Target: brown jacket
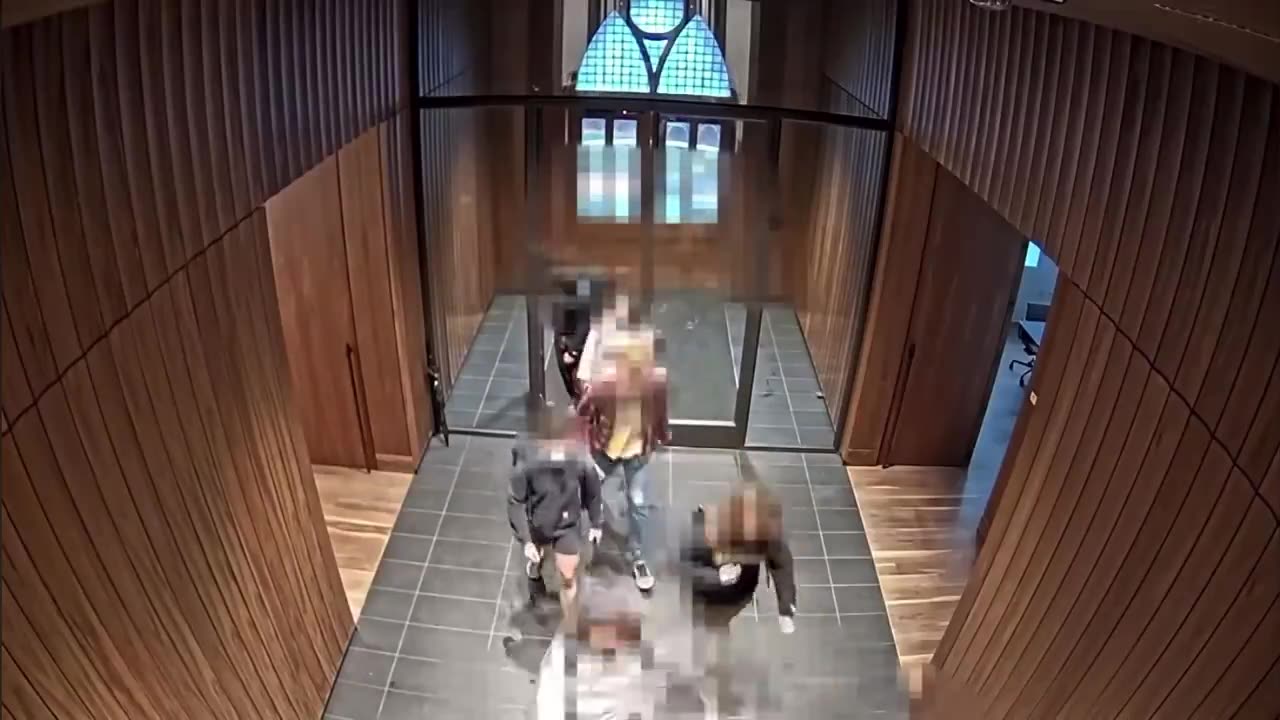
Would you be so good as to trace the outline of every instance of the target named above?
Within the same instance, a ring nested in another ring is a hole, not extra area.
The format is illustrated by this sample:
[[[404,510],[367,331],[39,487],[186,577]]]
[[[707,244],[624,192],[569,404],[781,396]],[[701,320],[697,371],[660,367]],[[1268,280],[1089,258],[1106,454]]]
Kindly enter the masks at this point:
[[[604,381],[590,386],[578,405],[578,414],[588,422],[587,435],[592,451],[603,452],[612,436],[617,404],[617,390],[614,381]],[[642,403],[642,412],[645,422],[645,430],[642,450],[646,455],[660,445],[666,444],[670,438],[668,423],[667,393],[668,387],[665,370],[656,370],[649,382]]]

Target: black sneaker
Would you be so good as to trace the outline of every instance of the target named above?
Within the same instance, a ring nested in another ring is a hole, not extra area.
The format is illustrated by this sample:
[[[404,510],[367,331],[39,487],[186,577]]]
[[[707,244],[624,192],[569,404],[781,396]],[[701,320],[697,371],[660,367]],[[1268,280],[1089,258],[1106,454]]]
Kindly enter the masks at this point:
[[[649,591],[655,586],[655,579],[644,561],[638,561],[633,564],[633,574],[637,587],[642,591]]]

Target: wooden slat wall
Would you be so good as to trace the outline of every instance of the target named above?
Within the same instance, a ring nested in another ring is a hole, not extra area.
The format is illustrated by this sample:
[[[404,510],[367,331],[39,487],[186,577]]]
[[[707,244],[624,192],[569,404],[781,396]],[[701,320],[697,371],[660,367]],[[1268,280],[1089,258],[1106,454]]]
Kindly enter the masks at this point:
[[[423,202],[429,276],[431,342],[446,390],[451,389],[461,370],[467,351],[494,294],[498,260],[492,206],[503,202],[488,192],[491,179],[490,162],[502,162],[510,147],[491,148],[485,141],[495,119],[511,116],[505,109],[420,111],[415,115],[422,132]],[[425,0],[418,4],[417,30],[419,38],[419,95],[438,96],[469,94],[482,90],[487,80],[488,61],[481,60],[488,30],[488,12],[499,12],[488,3],[463,0]]]
[[[445,386],[451,389],[460,373],[467,352],[494,295],[497,264],[491,217],[485,210],[490,199],[485,191],[489,175],[482,172],[480,142],[487,110],[454,110],[421,111],[418,115],[422,128],[423,198],[429,262],[433,342]]]
[[[398,124],[389,120],[370,129],[272,198],[266,205],[275,273],[285,330],[286,348],[306,435],[317,464],[390,470],[412,470],[423,453],[431,423],[425,390],[425,350],[418,249],[411,225],[404,225],[402,187],[399,168],[409,160],[390,152]],[[365,457],[368,444],[375,456]],[[405,265],[412,278],[404,281]]]
[[[352,626],[313,483],[307,449],[296,424],[283,357],[263,215],[260,211],[193,258],[80,357],[14,421],[3,439],[3,631],[6,672],[2,703],[16,717],[168,718],[173,717],[318,717]],[[30,686],[22,692],[9,683],[15,676]],[[5,357],[22,372],[25,358]]]
[[[825,53],[823,71],[827,83],[851,97],[855,103],[829,110],[885,118],[889,117],[893,84],[893,65],[897,20],[897,0],[861,0],[854,2],[827,0],[825,22]]]
[[[1274,717],[1277,691],[1262,680],[1280,659],[1277,511],[1280,506],[1280,323],[1272,322],[1280,303],[1280,123],[1280,93],[1275,85],[1194,55],[1123,33],[1022,9],[993,14],[950,0],[916,0],[902,130],[1058,261],[1063,271],[1033,385],[1038,402],[1023,412],[1000,479],[991,528],[969,587],[934,661],[947,717],[1233,717]]]
[[[887,147],[887,134],[876,131],[823,127],[815,187],[821,190],[814,196],[802,261],[803,275],[792,287],[791,296],[833,421],[843,409],[841,401],[849,395],[850,368],[857,362],[875,258],[877,226]],[[833,109],[850,111],[853,100],[839,88],[831,88],[829,100]]]
[[[938,164],[918,147],[899,135],[893,145],[892,172],[888,183],[883,222],[874,272],[874,279],[856,377],[851,393],[848,418],[841,444],[842,458],[850,465],[879,465],[884,435],[889,431],[892,410],[908,345],[913,310],[911,301],[918,288],[938,172]]]
[[[3,91],[0,137],[0,265],[4,276],[0,337],[3,421],[3,704],[5,716],[134,718],[318,717],[352,624],[311,477],[309,453],[294,413],[261,203],[403,103],[408,91],[402,54],[403,3],[136,2],[119,0],[5,29],[0,39]]]

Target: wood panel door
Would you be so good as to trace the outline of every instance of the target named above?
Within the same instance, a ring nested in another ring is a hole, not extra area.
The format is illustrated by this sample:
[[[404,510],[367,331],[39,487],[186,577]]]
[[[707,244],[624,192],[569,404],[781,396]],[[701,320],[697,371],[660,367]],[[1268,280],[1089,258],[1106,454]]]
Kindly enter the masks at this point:
[[[348,270],[336,154],[297,180],[267,203],[272,263],[279,292],[280,310],[297,407],[315,464],[370,468],[375,466],[371,444],[367,442],[360,373]]]
[[[885,464],[965,466],[971,457],[990,393],[994,372],[1004,344],[1012,298],[1016,289],[1027,240],[949,172],[940,171],[936,182],[921,272],[912,310],[907,350],[898,377],[898,398],[881,456]]]

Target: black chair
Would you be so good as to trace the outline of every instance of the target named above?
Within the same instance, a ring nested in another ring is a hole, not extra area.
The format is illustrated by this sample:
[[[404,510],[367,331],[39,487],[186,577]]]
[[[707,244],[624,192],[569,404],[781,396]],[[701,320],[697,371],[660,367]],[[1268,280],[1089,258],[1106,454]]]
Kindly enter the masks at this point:
[[[1038,341],[1027,333],[1020,323],[1018,327],[1019,338],[1023,344],[1023,349],[1029,359],[1024,360],[1013,359],[1009,364],[1009,370],[1013,370],[1015,366],[1021,366],[1026,368],[1019,378],[1019,386],[1024,388],[1030,375],[1034,369],[1039,347]],[[1024,315],[1025,322],[1045,322],[1048,316],[1049,304],[1029,302]]]

